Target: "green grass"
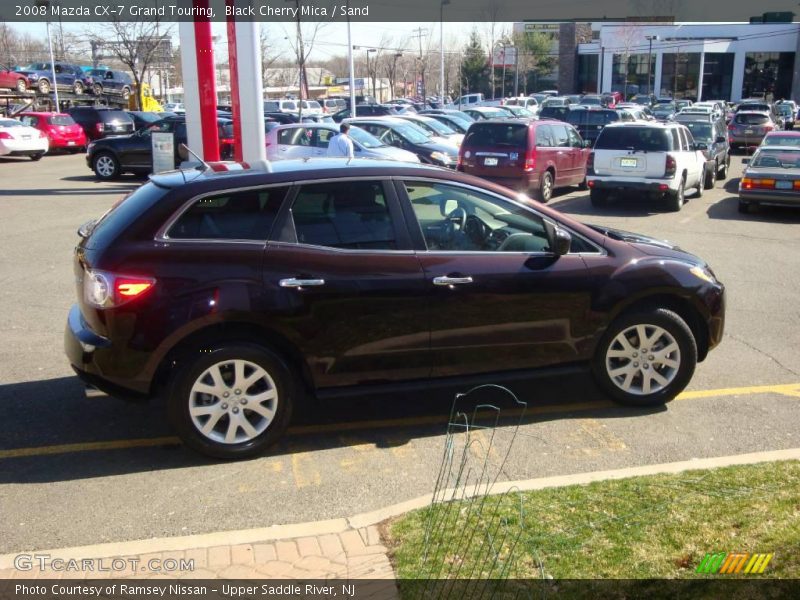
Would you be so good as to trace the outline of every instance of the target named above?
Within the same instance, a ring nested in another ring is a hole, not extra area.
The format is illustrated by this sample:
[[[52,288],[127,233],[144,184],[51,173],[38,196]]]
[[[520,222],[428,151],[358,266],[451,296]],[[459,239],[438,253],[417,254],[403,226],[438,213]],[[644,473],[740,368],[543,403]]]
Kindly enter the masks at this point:
[[[694,572],[707,552],[775,553],[762,578],[800,578],[800,461],[787,461],[635,478],[485,498],[481,518],[472,517],[467,504],[455,503],[415,511],[387,525],[385,531],[396,571],[399,578],[503,578],[611,578],[615,579],[732,577],[728,575],[704,575]],[[425,543],[426,523],[438,517],[448,517],[448,525],[430,539],[441,544]],[[424,561],[426,545],[429,555]]]

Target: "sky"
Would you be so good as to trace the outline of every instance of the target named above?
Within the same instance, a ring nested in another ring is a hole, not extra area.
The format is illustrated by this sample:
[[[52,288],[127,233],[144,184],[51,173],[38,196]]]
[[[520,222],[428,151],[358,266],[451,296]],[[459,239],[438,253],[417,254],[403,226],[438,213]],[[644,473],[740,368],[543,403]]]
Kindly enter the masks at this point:
[[[439,49],[440,23],[413,23],[389,22],[387,23],[352,23],[352,44],[366,48],[379,46],[383,35],[393,38],[395,44],[406,38],[405,48],[410,52],[418,53],[419,41],[411,38],[414,29],[421,27],[427,30],[426,35],[433,36],[430,47]],[[347,54],[347,28],[345,23],[329,23],[324,26],[323,32],[319,34],[309,59],[313,61],[324,61],[334,56]],[[463,46],[468,41],[471,30],[476,27],[483,38],[488,35],[486,23],[444,22],[445,41],[454,38],[458,40],[458,45]],[[291,47],[285,37],[290,36],[294,42],[295,28],[293,23],[262,23],[271,33],[270,38],[287,58],[292,56]],[[14,23],[10,26],[20,32],[28,32],[32,35],[44,39],[46,35],[46,27],[44,23]],[[222,22],[213,22],[212,27],[213,34],[220,37],[217,49],[224,52],[226,24]],[[79,33],[84,32],[89,24],[73,23],[63,25],[64,30]],[[510,32],[512,23],[496,23],[497,36],[503,30]],[[428,38],[423,38],[423,47],[427,42]],[[310,25],[306,24],[303,29],[309,29]],[[177,24],[175,30],[177,40]]]

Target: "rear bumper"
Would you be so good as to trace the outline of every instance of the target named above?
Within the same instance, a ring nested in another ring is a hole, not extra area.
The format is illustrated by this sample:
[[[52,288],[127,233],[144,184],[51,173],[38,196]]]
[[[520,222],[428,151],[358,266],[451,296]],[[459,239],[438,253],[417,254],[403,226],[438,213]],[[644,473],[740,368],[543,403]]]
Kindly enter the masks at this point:
[[[612,177],[592,176],[587,176],[587,183],[590,189],[597,189],[613,191],[636,191],[655,194],[661,194],[677,191],[679,182],[678,178],[645,180],[637,179],[617,179]]]
[[[800,206],[800,192],[789,190],[785,191],[759,190],[745,190],[739,189],[739,197],[741,201],[750,202],[761,202],[771,204],[790,206]]]
[[[760,135],[751,135],[747,136],[741,135],[733,135],[729,134],[729,142],[731,146],[759,146],[766,134]]]

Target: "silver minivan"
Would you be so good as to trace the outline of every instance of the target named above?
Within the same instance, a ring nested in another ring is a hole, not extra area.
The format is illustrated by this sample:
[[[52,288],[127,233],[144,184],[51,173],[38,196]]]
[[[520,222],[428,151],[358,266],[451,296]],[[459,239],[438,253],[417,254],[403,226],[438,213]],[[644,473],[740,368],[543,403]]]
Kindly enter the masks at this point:
[[[266,134],[266,148],[268,160],[286,160],[327,156],[327,149],[331,138],[339,133],[339,125],[304,123],[281,125],[274,128]],[[356,157],[363,158],[387,159],[408,162],[421,162],[415,153],[385,144],[369,133],[353,125],[348,132],[353,142]]]

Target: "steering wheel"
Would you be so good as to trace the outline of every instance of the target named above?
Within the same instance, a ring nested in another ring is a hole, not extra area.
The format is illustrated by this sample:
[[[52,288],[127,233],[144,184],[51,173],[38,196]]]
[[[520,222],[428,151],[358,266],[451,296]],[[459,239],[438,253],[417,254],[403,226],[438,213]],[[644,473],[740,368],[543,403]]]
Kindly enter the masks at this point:
[[[490,227],[484,223],[481,219],[474,215],[469,215],[464,226],[464,232],[471,242],[477,247],[482,248],[486,242],[491,232]]]
[[[449,213],[446,218],[446,230],[448,239],[453,240],[457,231],[463,232],[467,219],[467,213],[463,208],[459,207]]]

